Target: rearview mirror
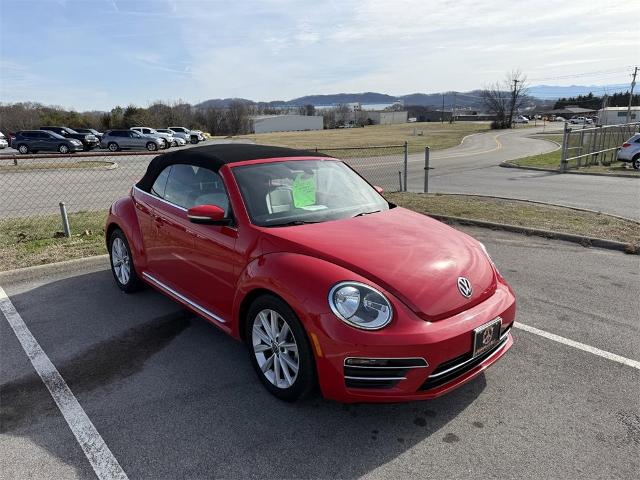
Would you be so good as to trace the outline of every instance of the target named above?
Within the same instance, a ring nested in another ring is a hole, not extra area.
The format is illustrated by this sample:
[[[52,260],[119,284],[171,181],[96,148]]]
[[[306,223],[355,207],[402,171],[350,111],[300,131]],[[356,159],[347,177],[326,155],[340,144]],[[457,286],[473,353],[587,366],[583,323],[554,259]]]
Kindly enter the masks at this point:
[[[384,193],[384,189],[382,187],[378,186],[374,186],[374,188],[379,194],[383,194]]]
[[[225,217],[225,211],[220,207],[216,205],[208,205],[198,205],[188,209],[187,214],[188,219],[193,223],[200,224],[225,225],[230,224],[231,219]]]

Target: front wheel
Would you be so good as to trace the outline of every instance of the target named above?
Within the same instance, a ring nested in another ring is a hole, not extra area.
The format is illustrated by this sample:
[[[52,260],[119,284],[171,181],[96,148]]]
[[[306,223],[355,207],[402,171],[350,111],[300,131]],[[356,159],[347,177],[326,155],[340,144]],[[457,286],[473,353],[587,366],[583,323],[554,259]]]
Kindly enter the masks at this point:
[[[70,153],[69,152],[69,147],[66,145],[64,144],[60,144],[58,148],[59,153],[64,154]]]
[[[109,252],[112,272],[117,285],[122,290],[127,293],[131,293],[140,290],[144,285],[136,273],[134,266],[130,248],[127,240],[124,234],[120,229],[116,229],[111,234],[109,238]]]
[[[147,150],[151,151],[155,151],[158,148],[156,143],[152,142],[148,142],[146,145]]]
[[[309,394],[315,385],[315,366],[313,354],[305,331],[293,310],[282,300],[269,294],[256,299],[249,309],[245,333],[250,352],[251,362],[261,382],[276,397],[285,401],[294,401],[302,398]]]
[[[115,152],[119,150],[119,147],[117,143],[113,142],[109,142],[108,145],[108,150],[112,152]]]

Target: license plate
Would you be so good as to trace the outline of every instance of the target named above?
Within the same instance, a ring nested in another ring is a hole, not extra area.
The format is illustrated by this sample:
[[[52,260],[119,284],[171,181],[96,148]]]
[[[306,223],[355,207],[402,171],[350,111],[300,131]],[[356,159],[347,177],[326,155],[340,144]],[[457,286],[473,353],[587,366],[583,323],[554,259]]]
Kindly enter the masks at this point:
[[[498,342],[500,338],[501,324],[502,319],[498,317],[488,323],[474,329],[473,354],[474,357],[482,354],[493,348]]]

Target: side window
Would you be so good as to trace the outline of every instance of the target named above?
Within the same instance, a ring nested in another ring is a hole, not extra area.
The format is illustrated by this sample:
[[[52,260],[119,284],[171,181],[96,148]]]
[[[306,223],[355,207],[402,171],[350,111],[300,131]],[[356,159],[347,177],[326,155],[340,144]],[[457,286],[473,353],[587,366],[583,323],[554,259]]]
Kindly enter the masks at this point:
[[[165,189],[167,182],[172,166],[169,166],[164,169],[156,179],[151,189],[150,193],[163,199],[165,194]]]
[[[185,164],[177,164],[172,166],[166,185],[164,198],[168,201],[187,209],[197,205],[207,204],[216,205],[224,209],[227,215],[229,212],[229,204],[228,197],[221,178],[218,174],[208,169]]]

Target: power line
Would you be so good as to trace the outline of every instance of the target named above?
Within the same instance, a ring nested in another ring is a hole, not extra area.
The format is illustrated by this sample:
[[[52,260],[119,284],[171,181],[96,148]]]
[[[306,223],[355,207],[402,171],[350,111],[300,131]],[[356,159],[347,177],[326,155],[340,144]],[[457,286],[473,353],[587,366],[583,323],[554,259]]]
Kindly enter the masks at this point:
[[[611,74],[616,73],[625,72],[634,67],[630,65],[621,68],[606,70],[602,70],[587,72],[576,73],[572,74],[541,78],[527,79],[529,81],[542,81],[559,79],[570,78],[575,78],[595,75],[604,74]]]

